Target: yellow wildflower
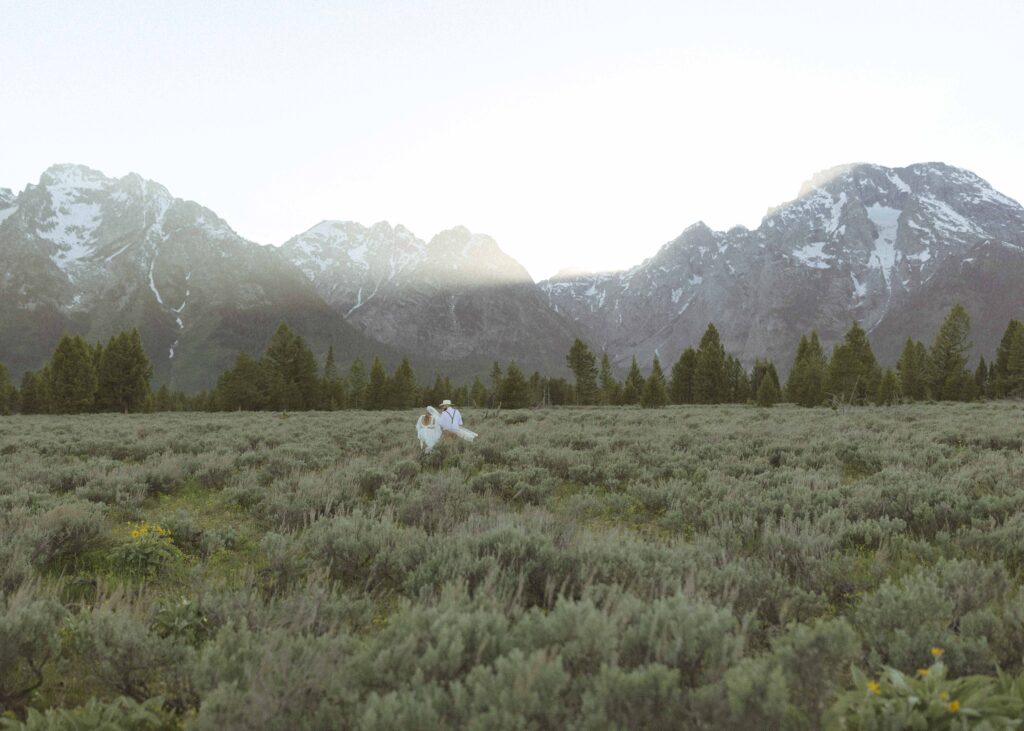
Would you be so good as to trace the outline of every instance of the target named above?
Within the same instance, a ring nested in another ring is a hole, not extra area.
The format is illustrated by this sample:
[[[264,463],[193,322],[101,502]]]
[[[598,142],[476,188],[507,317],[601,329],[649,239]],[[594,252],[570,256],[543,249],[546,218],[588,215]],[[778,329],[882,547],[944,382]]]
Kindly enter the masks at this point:
[[[938,658],[942,656],[944,652],[943,648],[937,647],[931,647],[931,653],[933,657]]]
[[[960,707],[960,703],[957,699],[948,704],[948,708],[951,713],[957,713]]]
[[[949,696],[948,692],[944,691],[942,691],[939,695],[940,700],[944,702],[948,701],[949,700]]]
[[[139,538],[140,536],[140,531],[136,529],[131,532],[132,539],[133,538]]]
[[[929,669],[923,668],[919,668],[916,672],[918,676],[925,677],[927,677],[929,673]]]
[[[880,694],[880,684],[876,681],[872,680],[867,682],[867,687],[868,691],[876,695]]]

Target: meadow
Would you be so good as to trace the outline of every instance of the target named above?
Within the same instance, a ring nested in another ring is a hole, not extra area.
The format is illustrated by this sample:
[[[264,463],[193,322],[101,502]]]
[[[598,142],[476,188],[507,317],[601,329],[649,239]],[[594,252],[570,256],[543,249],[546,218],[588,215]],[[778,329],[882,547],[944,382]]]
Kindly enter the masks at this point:
[[[489,415],[466,409],[466,425],[481,434],[475,444],[447,443],[421,456],[413,428],[418,411],[34,416],[0,417],[0,728],[393,729],[730,729],[905,728],[1013,728],[1024,709],[1024,406],[1019,401],[827,409],[732,406],[554,408]]]

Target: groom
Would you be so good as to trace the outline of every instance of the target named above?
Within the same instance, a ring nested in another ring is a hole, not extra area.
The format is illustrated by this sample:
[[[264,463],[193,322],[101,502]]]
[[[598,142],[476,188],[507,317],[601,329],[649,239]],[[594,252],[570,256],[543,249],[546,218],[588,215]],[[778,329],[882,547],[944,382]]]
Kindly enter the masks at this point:
[[[458,409],[454,407],[452,403],[449,399],[444,399],[439,406],[440,416],[439,423],[445,433],[445,437],[452,438],[456,436],[455,432],[463,427],[463,419],[461,414]]]

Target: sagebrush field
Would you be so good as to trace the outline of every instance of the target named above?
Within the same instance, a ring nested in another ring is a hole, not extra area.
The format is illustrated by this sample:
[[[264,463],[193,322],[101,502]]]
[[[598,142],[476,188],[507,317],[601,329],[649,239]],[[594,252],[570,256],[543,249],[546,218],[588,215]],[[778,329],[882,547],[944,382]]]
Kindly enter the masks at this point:
[[[272,729],[861,728],[905,710],[911,690],[932,729],[989,718],[990,728],[1009,728],[1024,699],[1024,405],[1006,402],[827,409],[738,406],[552,409],[491,415],[466,411],[467,423],[481,437],[420,456],[413,426],[418,412],[260,413],[0,417],[0,705],[13,727],[86,728],[105,721],[128,728]]]

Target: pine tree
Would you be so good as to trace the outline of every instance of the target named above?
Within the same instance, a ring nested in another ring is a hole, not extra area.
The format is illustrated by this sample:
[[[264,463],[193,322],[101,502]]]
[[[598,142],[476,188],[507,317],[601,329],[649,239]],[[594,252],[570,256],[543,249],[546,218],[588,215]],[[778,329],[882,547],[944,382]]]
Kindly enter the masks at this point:
[[[264,355],[263,359],[272,373],[272,381],[275,390],[271,399],[279,404],[278,408],[289,410],[306,410],[316,408],[321,402],[320,386],[321,380],[319,375],[315,356],[307,346],[303,338],[290,330],[286,323],[282,322],[276,330]]]
[[[81,336],[64,335],[59,342],[50,361],[50,374],[51,409],[53,413],[83,413],[93,409],[97,387],[97,378],[90,347]]]
[[[501,386],[503,377],[501,368],[498,362],[496,360],[492,366],[490,375],[492,391],[496,398],[500,397]]]
[[[125,413],[143,411],[150,394],[149,382],[152,376],[153,368],[143,348],[140,336],[136,328],[113,336],[104,348],[97,348],[94,352],[99,352],[99,368],[97,374],[96,408],[102,411],[115,411]]]
[[[752,389],[749,377],[739,359],[727,353],[725,361],[726,385],[725,395],[723,400],[728,403],[745,403],[751,400]]]
[[[855,321],[845,336],[842,344],[837,345],[834,349],[828,372],[828,390],[837,398],[846,403],[862,405],[874,400],[881,377],[881,370],[876,360],[865,332]]]
[[[231,411],[243,410],[252,411],[280,408],[280,404],[275,400],[280,394],[280,386],[274,387],[270,380],[275,375],[265,362],[255,360],[246,353],[241,352],[236,357],[233,367],[221,374],[213,395],[214,407],[220,410]]]
[[[634,354],[631,364],[630,369],[623,384],[622,395],[622,403],[627,404],[635,404],[639,403],[643,391],[645,380],[640,371],[637,360]]]
[[[657,408],[664,407],[668,402],[668,393],[665,378],[657,355],[655,355],[653,360],[651,372],[645,382],[641,397],[641,408]]]
[[[361,359],[357,357],[351,364],[348,375],[349,397],[348,401],[351,408],[363,408],[365,400],[368,380],[365,367]]]
[[[364,409],[378,410],[386,408],[389,402],[388,394],[389,386],[387,375],[383,365],[377,356],[374,356],[370,371],[369,380],[366,389],[363,405]]]
[[[419,389],[417,385],[415,376],[407,357],[403,357],[402,362],[396,369],[390,383],[389,394],[389,404],[391,408],[403,409],[415,407],[419,399]]]
[[[915,401],[926,400],[928,391],[926,373],[927,366],[926,359],[922,355],[924,349],[923,344],[917,343],[908,337],[896,367],[901,395],[905,398]]]
[[[972,376],[966,369],[968,351],[970,347],[968,340],[970,325],[969,315],[961,304],[956,304],[952,309],[940,328],[933,343],[930,353],[929,385],[932,393],[937,400],[962,400],[965,396],[965,389]]]
[[[156,412],[170,412],[176,410],[173,398],[167,385],[163,383],[156,392],[154,407]]]
[[[755,399],[758,406],[765,407],[771,407],[778,403],[781,399],[781,390],[779,386],[777,374],[775,374],[773,365],[771,370],[763,372],[761,377],[758,381],[758,385]]]
[[[1018,397],[1024,395],[1024,331],[1016,336],[1011,344],[1007,361],[1007,376],[1006,380],[1008,396]]]
[[[531,375],[528,381],[530,396],[530,404],[539,404],[543,402],[544,398],[544,379],[538,370]]]
[[[597,390],[597,375],[596,360],[594,354],[582,340],[577,337],[566,357],[566,363],[576,380],[576,399],[577,405],[593,404],[596,400]]]
[[[1003,398],[1024,393],[1024,365],[1021,361],[1021,353],[1024,348],[1024,324],[1015,319],[1011,319],[1001,339],[993,365],[993,373],[991,377],[991,387],[994,397]]]
[[[321,408],[330,411],[344,408],[346,396],[344,380],[338,375],[333,346],[330,346],[325,360],[320,389],[322,398]]]
[[[470,389],[470,400],[473,406],[482,407],[487,403],[487,389],[481,381],[479,377],[475,377]]]
[[[694,371],[693,388],[694,403],[707,404],[721,403],[728,398],[728,388],[725,353],[717,330],[713,324],[709,324],[700,342]]]
[[[9,415],[12,410],[12,404],[14,389],[10,381],[8,371],[4,365],[0,362],[0,415]]]
[[[50,413],[50,395],[48,370],[44,369],[38,373],[27,371],[22,376],[19,393],[19,411],[23,414],[43,414]]]
[[[975,385],[974,392],[978,398],[983,398],[987,396],[989,392],[989,386],[988,379],[989,369],[984,357],[980,357],[979,363],[974,372],[974,381]]]
[[[602,353],[599,376],[600,402],[605,405],[613,405],[618,404],[621,398],[621,392],[622,388],[618,381],[615,379],[607,352],[603,351]]]
[[[896,404],[900,401],[900,387],[899,380],[895,371],[891,368],[886,368],[880,379],[875,399],[875,404],[886,406]]]
[[[504,408],[515,409],[529,406],[529,386],[522,372],[513,360],[509,365],[501,382],[501,387],[499,399]]]
[[[687,347],[681,354],[672,368],[669,389],[669,396],[672,404],[694,404],[693,383],[697,357],[697,352],[691,347]]]
[[[776,369],[772,361],[765,359],[756,359],[750,377],[751,392],[755,395],[755,401],[762,406],[770,406],[780,401],[782,396],[782,392]],[[772,385],[765,387],[765,380],[772,381]],[[762,387],[764,387],[764,395],[762,396]],[[802,341],[806,342],[805,337]]]
[[[816,332],[812,330],[810,336],[802,336],[798,348],[786,385],[786,396],[789,401],[805,407],[813,407],[823,404],[825,400],[825,385],[827,377],[828,363]]]

